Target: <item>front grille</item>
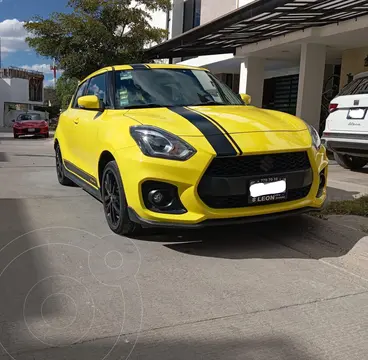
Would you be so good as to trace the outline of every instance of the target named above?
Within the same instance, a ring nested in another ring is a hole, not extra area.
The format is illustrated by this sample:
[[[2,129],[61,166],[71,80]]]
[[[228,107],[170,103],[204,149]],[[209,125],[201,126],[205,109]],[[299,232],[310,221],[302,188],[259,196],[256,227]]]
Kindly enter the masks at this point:
[[[236,208],[251,207],[263,205],[267,205],[285,202],[285,200],[269,202],[265,203],[257,204],[250,203],[248,200],[248,194],[244,195],[241,195],[225,197],[217,196],[205,196],[201,197],[202,201],[211,208],[218,209],[225,209]],[[293,201],[300,200],[308,196],[311,189],[311,185],[302,188],[292,189],[288,191],[288,196],[286,201]]]
[[[215,158],[207,169],[198,186],[198,195],[205,204],[211,208],[218,209],[240,208],[266,205],[284,202],[299,200],[307,197],[311,189],[313,180],[313,175],[307,152],[296,152],[292,153],[283,153],[264,155],[258,155],[244,156],[229,158]],[[249,190],[250,182],[262,178],[270,178],[275,176],[281,178],[286,178],[288,183],[287,198],[282,200],[276,200],[272,202],[257,203],[253,203],[249,197]]]
[[[228,177],[251,176],[265,175],[289,172],[302,170],[306,170],[310,168],[310,164],[307,152],[293,152],[291,153],[284,153],[264,155],[243,156],[230,158],[215,158],[210,165],[205,174],[205,176],[218,177]]]

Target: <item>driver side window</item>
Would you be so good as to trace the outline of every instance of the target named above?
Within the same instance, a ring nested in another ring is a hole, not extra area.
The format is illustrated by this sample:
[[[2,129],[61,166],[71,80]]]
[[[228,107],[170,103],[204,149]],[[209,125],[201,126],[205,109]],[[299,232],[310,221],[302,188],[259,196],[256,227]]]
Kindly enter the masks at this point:
[[[76,109],[79,109],[78,103],[78,99],[85,94],[86,86],[87,88],[88,81],[87,81],[80,85],[74,98],[72,107]]]
[[[98,75],[90,79],[88,87],[87,94],[85,95],[95,95],[106,105],[104,106],[109,106],[107,94],[107,89],[106,82],[107,76],[106,78],[106,73],[102,73],[104,74]]]

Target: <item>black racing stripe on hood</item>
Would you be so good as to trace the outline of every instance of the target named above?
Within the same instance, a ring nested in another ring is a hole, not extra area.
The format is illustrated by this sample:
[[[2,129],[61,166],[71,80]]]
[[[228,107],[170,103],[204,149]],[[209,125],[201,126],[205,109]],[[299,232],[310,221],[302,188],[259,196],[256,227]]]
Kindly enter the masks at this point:
[[[228,139],[221,131],[221,130],[208,119],[200,114],[189,109],[182,107],[170,107],[169,109],[179,115],[183,117],[193,124],[204,136],[213,148],[217,154],[217,156],[237,156],[238,154],[236,150],[232,144]]]
[[[216,125],[226,136],[232,144],[236,150],[237,150],[239,155],[242,155],[243,153],[240,147],[224,127],[219,123],[211,117],[206,114],[202,114],[200,111],[191,109],[193,111],[194,111],[199,114],[202,115],[208,119]]]

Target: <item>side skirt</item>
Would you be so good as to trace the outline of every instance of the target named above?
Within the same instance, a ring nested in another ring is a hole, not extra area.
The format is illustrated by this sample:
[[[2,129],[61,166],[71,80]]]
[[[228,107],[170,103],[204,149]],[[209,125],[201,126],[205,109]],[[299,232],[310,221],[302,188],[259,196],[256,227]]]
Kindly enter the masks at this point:
[[[66,169],[64,165],[63,164],[64,172],[65,176],[68,178],[81,188],[91,195],[96,199],[101,202],[102,202],[101,194],[100,191],[81,179]]]

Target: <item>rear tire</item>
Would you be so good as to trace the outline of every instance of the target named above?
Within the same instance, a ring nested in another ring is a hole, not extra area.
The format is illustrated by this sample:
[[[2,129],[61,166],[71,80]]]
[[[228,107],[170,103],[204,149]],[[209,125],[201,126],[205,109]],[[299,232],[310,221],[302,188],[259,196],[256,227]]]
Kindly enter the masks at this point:
[[[74,186],[74,184],[70,179],[65,176],[64,167],[61,153],[59,145],[57,145],[55,149],[56,167],[57,177],[60,184],[64,186]]]
[[[367,165],[368,161],[368,159],[352,156],[335,153],[334,152],[334,157],[337,163],[342,167],[346,169],[354,170],[358,170],[363,168],[363,167]]]
[[[118,235],[138,235],[142,229],[140,225],[131,221],[128,214],[128,206],[122,181],[118,167],[115,161],[111,161],[106,166],[103,172],[101,184],[101,191],[102,201],[107,222],[111,230]]]

